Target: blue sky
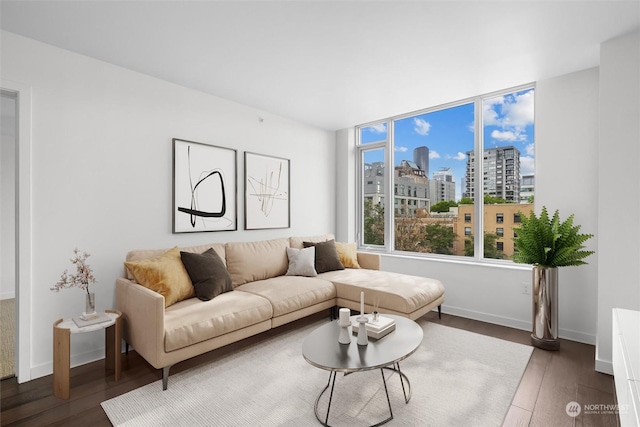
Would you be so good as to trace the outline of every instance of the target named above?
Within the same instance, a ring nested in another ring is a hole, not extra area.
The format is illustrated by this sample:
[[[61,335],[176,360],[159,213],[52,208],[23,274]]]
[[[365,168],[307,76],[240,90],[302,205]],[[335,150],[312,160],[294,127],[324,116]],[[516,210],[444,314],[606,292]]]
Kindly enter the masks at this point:
[[[466,170],[466,152],[474,149],[474,105],[472,103],[410,117],[395,121],[395,133],[394,137],[395,147],[395,164],[399,165],[403,159],[413,161],[413,150],[420,146],[428,146],[430,155],[429,178],[432,178],[432,173],[443,167],[450,167],[456,179],[456,198],[460,198],[460,181],[464,178]],[[522,91],[483,100],[484,142],[486,148],[514,145],[520,152],[521,160],[521,174],[534,174],[534,92],[532,88]],[[361,129],[361,143],[384,140],[387,135],[387,125],[380,125]],[[367,156],[367,160],[383,160],[372,153]]]

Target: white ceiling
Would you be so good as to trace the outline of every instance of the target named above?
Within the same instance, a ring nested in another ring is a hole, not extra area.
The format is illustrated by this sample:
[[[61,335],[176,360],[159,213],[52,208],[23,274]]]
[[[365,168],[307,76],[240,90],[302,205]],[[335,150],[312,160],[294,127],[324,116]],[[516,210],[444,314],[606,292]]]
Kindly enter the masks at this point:
[[[326,129],[334,130],[599,65],[599,43],[640,28],[640,1],[411,1],[182,1],[21,1],[1,0],[0,9],[2,29],[153,76]]]

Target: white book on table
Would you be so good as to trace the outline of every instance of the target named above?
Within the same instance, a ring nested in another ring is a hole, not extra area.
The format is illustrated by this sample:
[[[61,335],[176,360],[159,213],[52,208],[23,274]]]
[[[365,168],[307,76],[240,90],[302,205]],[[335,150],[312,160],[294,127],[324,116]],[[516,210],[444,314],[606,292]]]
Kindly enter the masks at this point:
[[[391,319],[391,318],[380,315],[377,320],[374,321],[371,317],[366,324],[367,329],[371,331],[378,332],[383,330],[391,325],[395,324],[395,320]]]

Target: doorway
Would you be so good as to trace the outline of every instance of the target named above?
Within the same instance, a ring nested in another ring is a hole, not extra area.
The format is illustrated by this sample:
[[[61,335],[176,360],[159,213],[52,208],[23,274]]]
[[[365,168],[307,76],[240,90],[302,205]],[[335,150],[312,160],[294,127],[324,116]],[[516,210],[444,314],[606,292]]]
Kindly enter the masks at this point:
[[[16,250],[17,246],[16,237],[16,193],[17,183],[16,174],[18,130],[17,92],[2,90],[0,94],[0,227],[0,380],[15,376],[16,348],[17,313],[15,301],[17,277],[16,270]]]
[[[11,231],[6,232],[0,228],[0,275],[4,281],[6,275],[13,283],[13,287],[0,285],[0,302],[5,297],[11,297],[12,290],[16,309],[7,309],[8,313],[14,317],[11,323],[15,330],[13,358],[14,362],[13,371],[18,383],[23,383],[31,380],[31,339],[32,255],[31,150],[32,88],[23,83],[2,78],[0,82],[0,112],[2,128],[2,151],[0,151],[0,172],[2,176],[0,214],[0,226],[5,228],[4,220],[12,217],[12,221],[7,220],[7,228]],[[5,188],[5,164],[7,169],[7,184]],[[12,193],[13,197],[5,197],[5,192]],[[11,130],[5,132],[5,121]],[[5,215],[5,199],[9,213]],[[8,153],[3,152],[6,144]]]

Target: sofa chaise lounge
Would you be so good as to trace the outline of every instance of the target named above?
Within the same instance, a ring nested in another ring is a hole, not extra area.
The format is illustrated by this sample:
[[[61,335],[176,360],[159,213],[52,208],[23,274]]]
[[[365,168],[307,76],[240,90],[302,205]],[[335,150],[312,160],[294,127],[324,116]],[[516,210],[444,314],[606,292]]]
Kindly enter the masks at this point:
[[[294,237],[254,242],[217,243],[180,248],[183,252],[200,253],[212,248],[224,263],[232,281],[233,289],[206,301],[191,297],[167,306],[163,295],[136,282],[129,269],[125,267],[125,277],[116,279],[116,308],[123,313],[125,341],[155,368],[163,370],[163,389],[167,388],[170,367],[174,364],[287,323],[327,309],[334,314],[336,306],[360,311],[360,292],[365,294],[365,312],[378,311],[407,317],[415,320],[437,307],[439,312],[444,299],[444,286],[438,280],[389,272],[380,271],[380,255],[357,252],[357,264],[362,268],[349,268],[321,273],[314,277],[286,275],[289,262],[286,248],[303,248],[303,242],[322,242],[333,239],[331,235],[305,238]],[[133,250],[127,254],[127,262],[155,259],[165,253],[167,249]]]

